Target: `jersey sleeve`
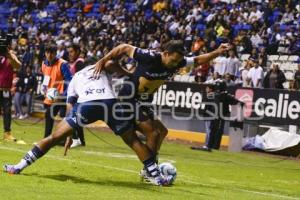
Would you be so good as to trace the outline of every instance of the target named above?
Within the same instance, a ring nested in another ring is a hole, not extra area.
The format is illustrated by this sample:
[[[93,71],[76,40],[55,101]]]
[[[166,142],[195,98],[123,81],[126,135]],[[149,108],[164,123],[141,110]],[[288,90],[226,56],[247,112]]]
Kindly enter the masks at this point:
[[[138,62],[148,62],[154,59],[155,59],[155,53],[153,51],[146,49],[136,48],[134,51],[133,55],[133,59],[137,61]]]
[[[74,76],[72,80],[70,81],[67,91],[67,103],[69,103],[73,105],[74,105],[77,101],[78,96],[76,92],[74,82],[76,81],[76,77]]]

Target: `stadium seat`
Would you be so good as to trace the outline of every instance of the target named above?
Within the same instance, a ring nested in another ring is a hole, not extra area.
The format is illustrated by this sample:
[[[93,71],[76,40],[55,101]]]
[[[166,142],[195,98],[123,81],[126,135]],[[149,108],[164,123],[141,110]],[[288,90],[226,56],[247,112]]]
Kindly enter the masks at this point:
[[[282,62],[286,62],[288,59],[288,55],[281,55],[278,60]]]
[[[202,31],[206,29],[206,25],[202,24],[198,24],[196,28],[197,30]]]
[[[268,58],[270,61],[277,61],[279,57],[278,55],[269,55]]]
[[[291,67],[290,67],[294,72],[298,70],[298,64],[296,63],[290,63]]]
[[[295,55],[291,55],[290,57],[289,55],[288,61],[293,62],[297,61],[299,57],[300,56]]]
[[[285,75],[287,80],[293,80],[294,78],[294,73],[292,72],[286,72]]]
[[[245,25],[243,25],[242,29],[245,30],[251,30],[252,26],[247,24]]]

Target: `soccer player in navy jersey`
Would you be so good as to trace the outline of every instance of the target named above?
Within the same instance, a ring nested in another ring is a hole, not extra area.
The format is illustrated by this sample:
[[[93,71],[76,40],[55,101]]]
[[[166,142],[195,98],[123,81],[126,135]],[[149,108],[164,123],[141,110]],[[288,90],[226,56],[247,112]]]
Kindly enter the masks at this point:
[[[215,50],[209,53],[193,57],[185,57],[185,49],[182,41],[176,40],[172,40],[165,45],[162,52],[153,51],[136,47],[128,44],[121,44],[113,49],[105,56],[101,60],[96,63],[94,74],[95,79],[101,72],[103,67],[108,60],[114,60],[118,59],[124,54],[135,60],[137,64],[135,71],[129,78],[129,81],[133,84],[125,84],[120,91],[119,96],[120,100],[126,103],[129,109],[133,108],[134,118],[137,130],[146,135],[146,143],[156,157],[157,156],[162,143],[168,132],[167,128],[163,124],[160,120],[155,118],[152,107],[150,105],[153,99],[153,95],[164,82],[174,75],[180,68],[187,66],[197,66],[201,64],[206,63],[222,54],[230,49],[230,44],[222,44]]]

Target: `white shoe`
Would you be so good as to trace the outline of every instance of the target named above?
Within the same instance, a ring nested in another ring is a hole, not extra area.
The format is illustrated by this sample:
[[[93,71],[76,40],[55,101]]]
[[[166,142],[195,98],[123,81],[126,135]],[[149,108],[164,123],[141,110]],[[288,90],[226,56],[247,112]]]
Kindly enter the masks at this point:
[[[81,139],[72,139],[72,141],[73,141],[71,146],[69,147],[71,148],[75,148],[82,145],[81,141],[79,140]]]
[[[168,178],[159,174],[158,175],[154,177],[149,174],[145,169],[143,169],[140,171],[141,181],[146,181],[144,182],[148,183],[158,186],[165,186],[169,185],[169,181],[170,182]]]
[[[26,116],[24,115],[20,115],[18,119],[20,119],[21,120],[26,118]]]
[[[13,114],[12,117],[13,119],[18,118],[19,118],[19,115],[17,114]]]
[[[27,113],[23,116],[26,118],[30,117],[29,116]]]

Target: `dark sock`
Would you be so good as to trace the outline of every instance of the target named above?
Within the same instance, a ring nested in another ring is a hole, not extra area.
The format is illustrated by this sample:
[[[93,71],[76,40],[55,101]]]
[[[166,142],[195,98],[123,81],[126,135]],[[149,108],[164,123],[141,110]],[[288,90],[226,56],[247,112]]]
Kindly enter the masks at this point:
[[[155,158],[156,157],[152,156],[150,158],[144,161],[143,160],[144,168],[147,172],[148,172],[150,176],[155,177],[159,175],[159,172],[157,164],[155,162]]]

